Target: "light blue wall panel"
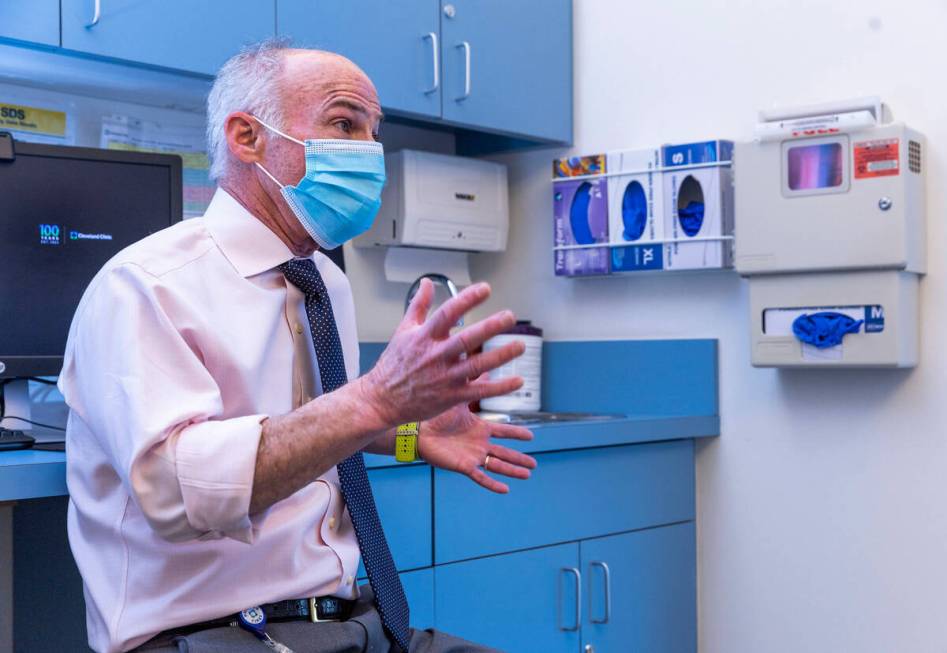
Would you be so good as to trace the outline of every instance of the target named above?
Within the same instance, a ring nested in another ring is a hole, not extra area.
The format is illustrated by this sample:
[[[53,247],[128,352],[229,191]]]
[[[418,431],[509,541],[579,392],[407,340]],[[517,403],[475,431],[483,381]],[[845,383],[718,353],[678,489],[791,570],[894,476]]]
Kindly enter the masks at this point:
[[[716,339],[693,340],[548,341],[543,344],[543,409],[551,411],[572,411],[664,416],[684,415],[703,416],[718,416],[718,349]],[[371,368],[385,347],[385,343],[363,342],[361,346],[361,365],[363,373]]]
[[[574,411],[658,415],[718,415],[717,340],[627,340],[623,341],[571,341],[545,342],[543,353],[543,409],[553,411]]]

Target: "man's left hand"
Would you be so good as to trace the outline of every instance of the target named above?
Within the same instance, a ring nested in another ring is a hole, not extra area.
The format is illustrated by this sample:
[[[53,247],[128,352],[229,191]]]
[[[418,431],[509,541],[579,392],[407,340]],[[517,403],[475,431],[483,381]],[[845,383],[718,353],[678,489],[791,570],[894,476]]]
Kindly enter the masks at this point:
[[[467,404],[459,404],[434,418],[421,423],[418,445],[418,455],[432,466],[464,474],[483,487],[496,493],[506,493],[510,490],[506,484],[484,473],[489,472],[517,479],[527,479],[537,463],[533,457],[492,442],[492,438],[531,440],[533,435],[528,429],[513,425],[492,423],[479,418],[470,411]],[[484,467],[488,455],[489,463]]]

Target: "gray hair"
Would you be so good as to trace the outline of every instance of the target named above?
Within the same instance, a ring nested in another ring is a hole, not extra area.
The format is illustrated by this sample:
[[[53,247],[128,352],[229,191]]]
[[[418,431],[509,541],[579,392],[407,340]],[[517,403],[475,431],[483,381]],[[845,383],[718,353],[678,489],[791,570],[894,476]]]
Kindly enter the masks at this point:
[[[206,133],[211,179],[218,180],[224,176],[232,161],[225,133],[226,117],[235,111],[244,111],[259,118],[278,129],[282,129],[283,115],[278,85],[285,55],[290,48],[287,39],[271,39],[242,48],[240,53],[230,58],[219,70],[208,97]]]

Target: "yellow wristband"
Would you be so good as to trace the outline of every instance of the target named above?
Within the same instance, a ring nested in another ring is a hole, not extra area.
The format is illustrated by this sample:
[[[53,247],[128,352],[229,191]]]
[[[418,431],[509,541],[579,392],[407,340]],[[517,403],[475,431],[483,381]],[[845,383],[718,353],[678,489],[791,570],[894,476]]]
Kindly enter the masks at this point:
[[[420,422],[410,422],[398,426],[396,430],[396,446],[395,457],[398,462],[406,463],[418,460],[417,448],[417,444]]]

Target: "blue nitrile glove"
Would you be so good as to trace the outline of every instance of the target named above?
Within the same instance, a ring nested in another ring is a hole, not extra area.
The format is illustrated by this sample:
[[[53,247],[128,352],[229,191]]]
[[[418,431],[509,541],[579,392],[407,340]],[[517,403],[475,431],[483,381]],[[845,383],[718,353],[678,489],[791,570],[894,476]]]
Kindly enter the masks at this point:
[[[794,320],[792,327],[793,333],[800,341],[822,349],[840,345],[845,335],[858,332],[865,320],[856,320],[849,316],[838,312],[825,311],[811,314],[802,314]]]

